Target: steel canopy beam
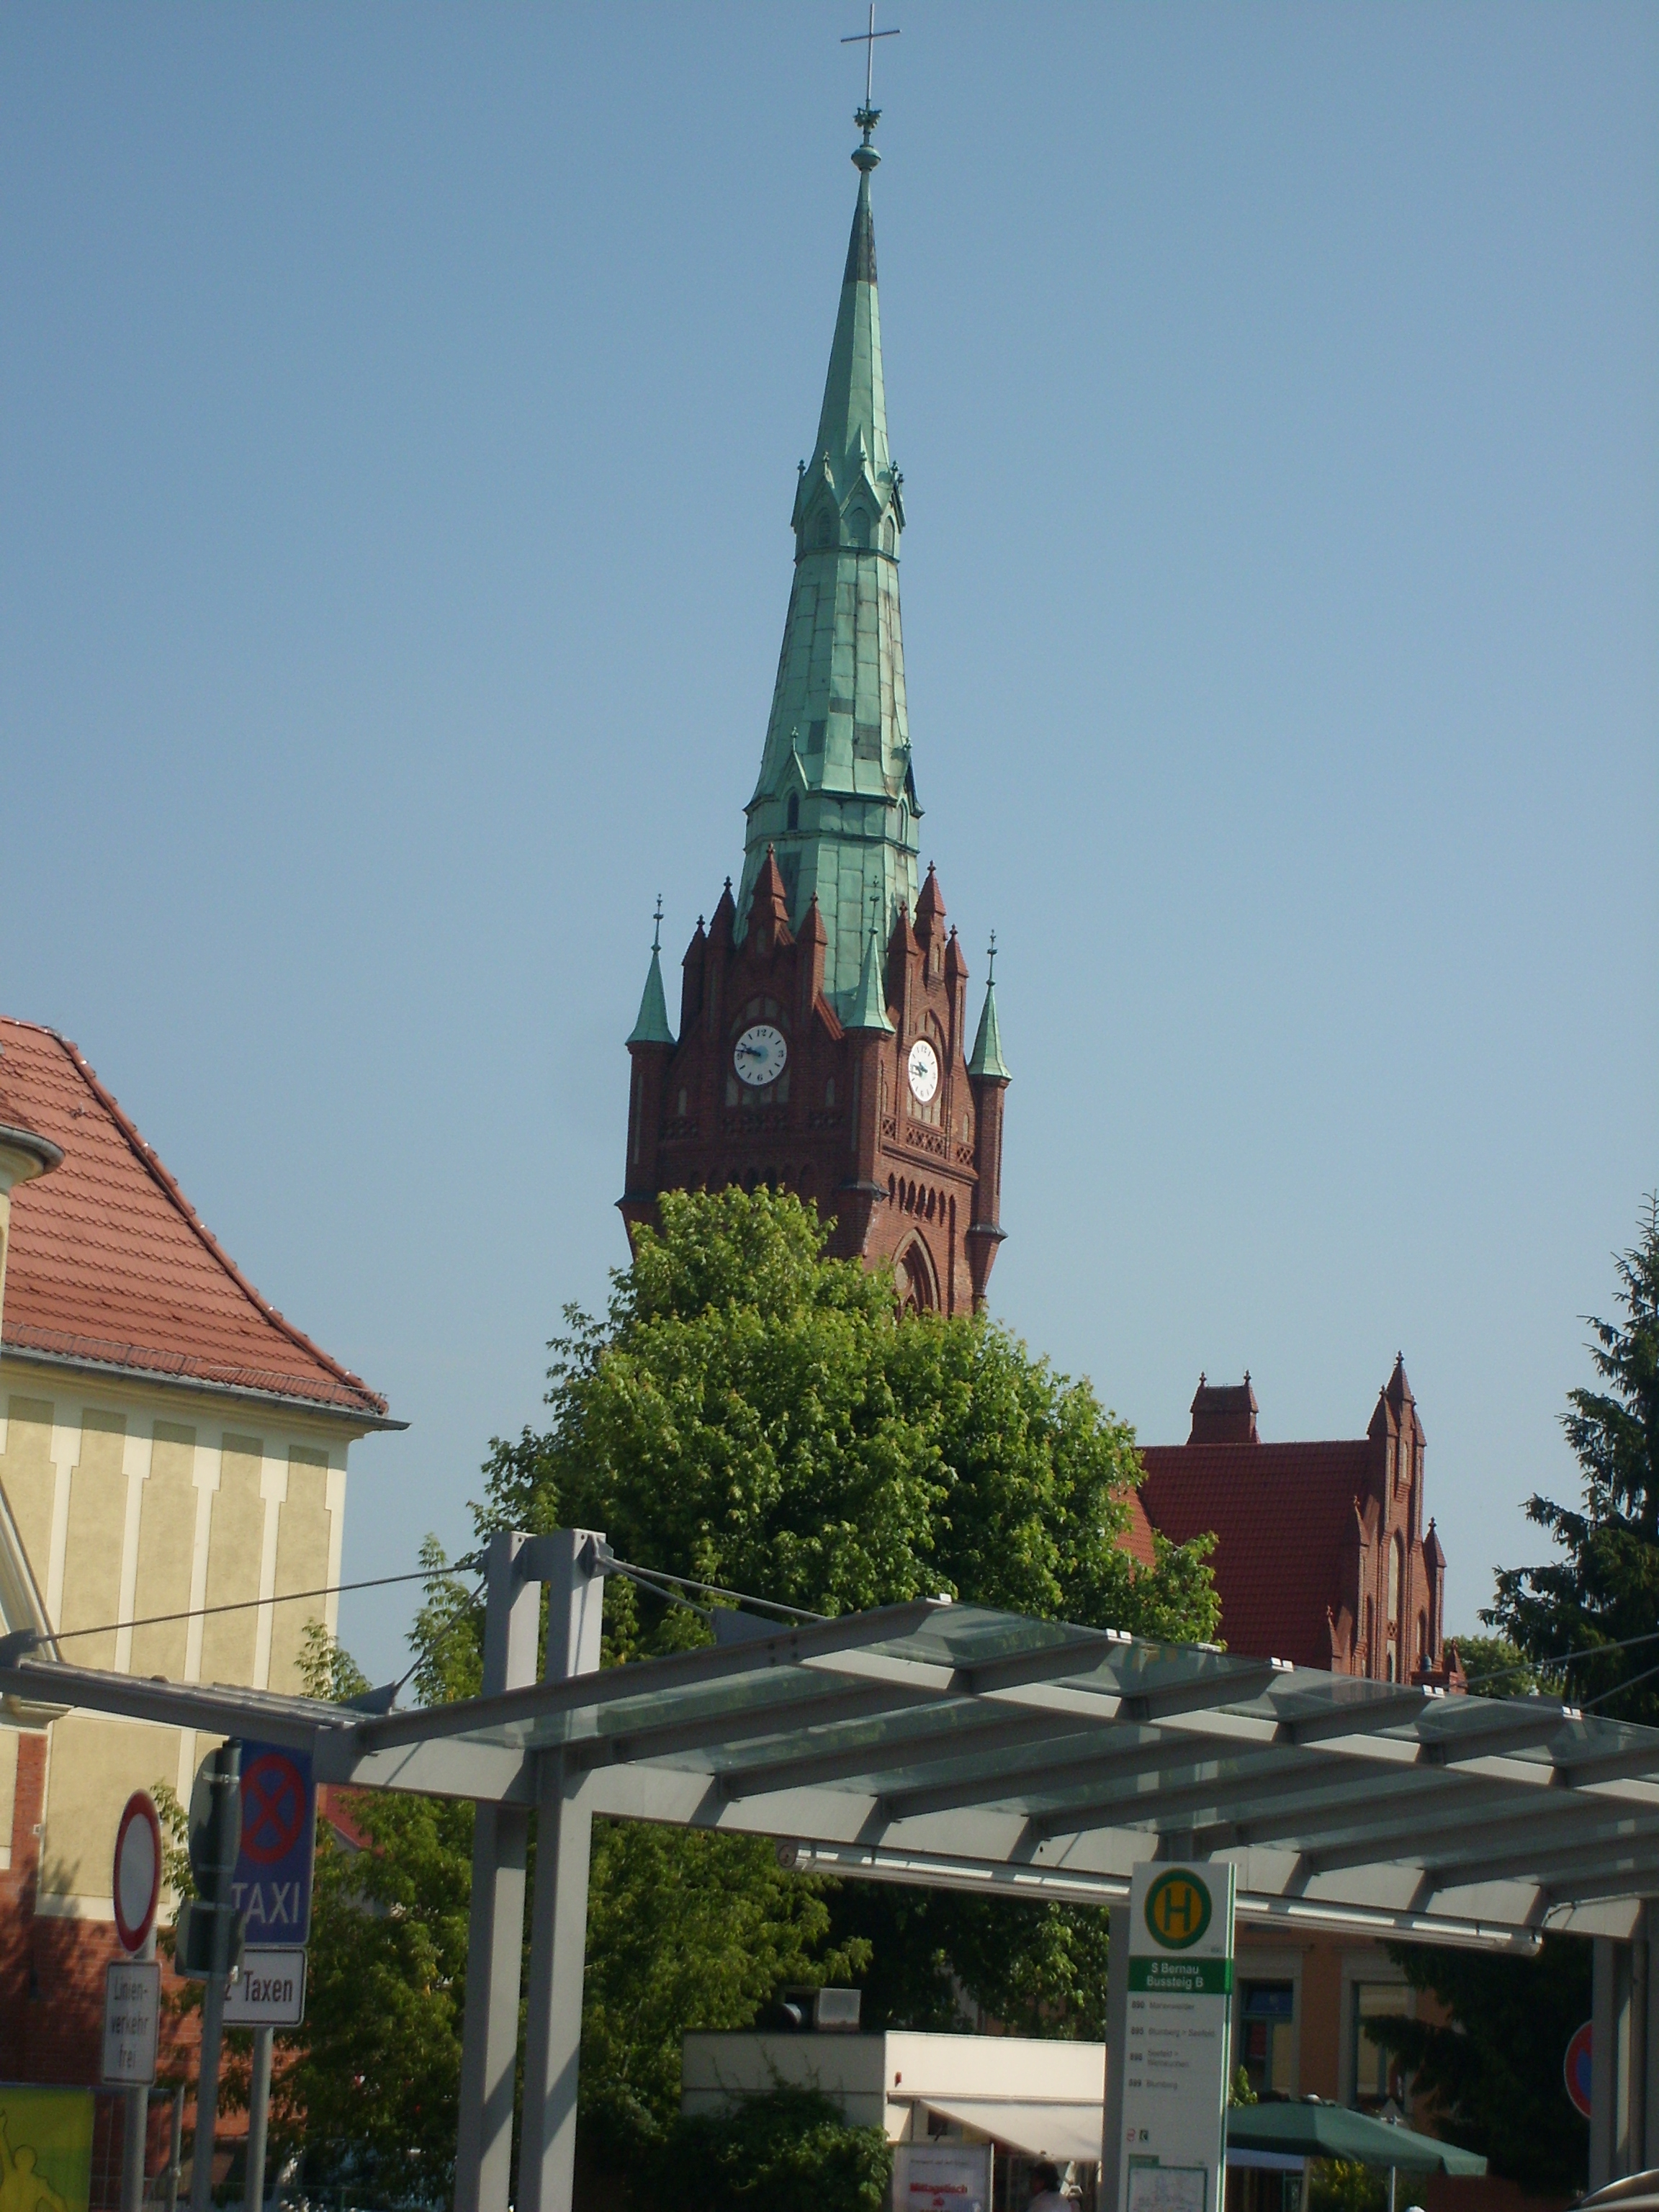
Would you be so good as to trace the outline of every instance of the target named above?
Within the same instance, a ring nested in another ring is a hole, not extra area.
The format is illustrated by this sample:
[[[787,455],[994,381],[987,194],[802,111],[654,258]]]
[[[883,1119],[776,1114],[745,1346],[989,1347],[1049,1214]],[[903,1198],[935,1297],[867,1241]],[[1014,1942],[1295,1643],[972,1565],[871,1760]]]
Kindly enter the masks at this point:
[[[1623,1834],[1586,1838],[1575,1844],[1554,1844],[1545,1840],[1528,1851],[1517,1850],[1468,1863],[1438,1858],[1425,1864],[1425,1875],[1431,1892],[1475,1887],[1494,1881],[1522,1878],[1546,1887],[1583,1863],[1616,1873],[1629,1864],[1659,1863],[1659,1826]]]
[[[1139,1830],[1148,1822],[1158,1824],[1240,1800],[1268,1800],[1301,1790],[1316,1791],[1322,1776],[1305,1760],[1297,1759],[1293,1764],[1258,1768],[1246,1774],[1200,1781],[1143,1795],[1121,1795],[1079,1805],[1054,1808],[1033,1816],[1039,1832],[1046,1838],[1080,1834],[1091,1828],[1125,1826]]]
[[[999,1705],[991,1707],[992,1717],[975,1714],[959,1728],[937,1728],[927,1732],[890,1738],[880,1743],[834,1747],[724,1771],[719,1778],[729,1798],[758,1796],[802,1787],[879,1776],[897,1768],[934,1765],[1031,1745],[1035,1735],[1043,1742],[1090,1740],[1091,1725],[1071,1715],[1055,1716],[1052,1731],[1044,1735],[1041,1721],[1024,1712],[1008,1717]],[[954,1705],[941,1710],[956,1713],[963,1709]]]
[[[1143,1738],[1056,1766],[1023,1763],[993,1773],[893,1792],[884,1801],[889,1815],[896,1821],[962,1809],[1010,1803],[1024,1795],[1051,1796],[1069,1787],[1091,1786],[1115,1776],[1128,1777],[1197,1767],[1235,1753],[1196,1741],[1172,1746],[1167,1739]]]

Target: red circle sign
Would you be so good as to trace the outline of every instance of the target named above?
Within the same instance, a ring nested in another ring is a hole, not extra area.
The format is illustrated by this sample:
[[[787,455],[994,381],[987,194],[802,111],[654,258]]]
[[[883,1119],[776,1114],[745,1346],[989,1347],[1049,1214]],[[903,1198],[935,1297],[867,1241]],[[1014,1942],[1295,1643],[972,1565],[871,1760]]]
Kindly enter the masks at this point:
[[[1568,2096],[1578,2113],[1588,2120],[1592,2117],[1591,2089],[1592,2081],[1592,2023],[1587,2021],[1576,2031],[1569,2042],[1564,2061],[1564,2080]]]
[[[114,1854],[112,1887],[115,1923],[120,1941],[129,1953],[141,1950],[154,1924],[159,1899],[162,1867],[162,1846],[160,1822],[155,1806],[147,1792],[139,1790],[129,1798],[119,1821]]]
[[[280,1752],[266,1752],[257,1758],[241,1777],[242,1829],[240,1847],[242,1855],[255,1865],[272,1865],[286,1857],[294,1848],[305,1826],[307,1796],[304,1778],[295,1762]]]

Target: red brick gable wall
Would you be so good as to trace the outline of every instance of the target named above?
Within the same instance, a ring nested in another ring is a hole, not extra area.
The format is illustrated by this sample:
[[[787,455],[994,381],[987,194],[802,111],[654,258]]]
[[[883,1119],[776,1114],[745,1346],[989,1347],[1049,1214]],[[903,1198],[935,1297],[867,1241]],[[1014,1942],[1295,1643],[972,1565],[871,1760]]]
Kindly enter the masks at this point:
[[[1363,1438],[1267,1444],[1255,1440],[1254,1395],[1224,1407],[1237,1440],[1141,1448],[1146,1474],[1139,1499],[1152,1526],[1178,1543],[1210,1532],[1218,1539],[1210,1560],[1221,1603],[1223,1640],[1239,1654],[1387,1680],[1443,1677],[1443,1559],[1431,1522],[1425,1540],[1423,1511],[1425,1435],[1400,1362]],[[1214,1435],[1221,1392],[1201,1384],[1194,1407],[1194,1435]]]

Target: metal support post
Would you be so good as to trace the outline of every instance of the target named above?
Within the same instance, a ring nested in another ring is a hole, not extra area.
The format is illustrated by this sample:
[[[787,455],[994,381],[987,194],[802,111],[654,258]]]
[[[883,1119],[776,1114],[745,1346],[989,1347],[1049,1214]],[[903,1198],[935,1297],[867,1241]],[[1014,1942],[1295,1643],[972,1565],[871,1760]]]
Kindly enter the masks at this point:
[[[1593,1938],[1592,2061],[1589,2184],[1592,2191],[1632,2172],[1632,1946],[1609,1938]]]
[[[576,2118],[592,1820],[583,1775],[567,1778],[562,1752],[543,1752],[538,1763],[537,1849],[524,2081],[524,2108],[517,2201],[519,2212],[572,2212]],[[599,1668],[604,1589],[592,1532],[562,1529],[538,1541],[535,1569],[549,1583],[549,1616],[544,1680],[559,1682]]]
[[[222,1972],[209,1972],[204,1983],[190,2212],[210,2212],[216,2136],[224,1997],[228,1977]]]
[[[124,2117],[121,2212],[142,2212],[144,2187],[147,2145],[149,2087],[142,2086],[127,2089],[123,2097]]]
[[[478,1803],[475,1817],[465,2000],[459,2092],[454,2212],[507,2212],[509,2196],[528,1827],[528,1811],[520,1807]],[[487,1597],[483,1690],[485,1694],[527,1686],[535,1680],[540,1586],[520,1574],[518,1557],[530,1539],[520,1533],[501,1533],[491,1539],[486,1556]]]
[[[1659,1900],[1649,1900],[1644,1910],[1642,1935],[1647,1954],[1643,2076],[1643,2108],[1644,2129],[1639,2171],[1659,2164]]]
[[[1117,2199],[1121,2150],[1124,2069],[1127,2038],[1130,1911],[1127,1902],[1112,1905],[1109,1910],[1107,2049],[1099,2212],[1120,2212]]]
[[[1646,2114],[1647,2035],[1649,2002],[1650,1949],[1647,1938],[1647,1913],[1645,1908],[1638,1917],[1635,1937],[1626,1948],[1630,1978],[1627,2031],[1627,2055],[1625,2069],[1626,2117],[1624,2132],[1626,2172],[1634,2173],[1644,2166],[1644,2147],[1647,2130]]]
[[[149,2089],[147,2086],[130,2088],[125,2093],[121,2212],[141,2212],[144,2190],[148,2133]],[[155,1960],[156,1946],[153,1923],[137,1955],[141,1961]]]
[[[164,2202],[164,2212],[176,2212],[181,2168],[184,2101],[185,2091],[180,2083],[173,2090],[170,2133],[169,2154]]]
[[[274,2029],[267,2025],[253,2029],[252,2070],[245,2188],[245,2212],[262,2212],[265,2192],[264,2179]]]

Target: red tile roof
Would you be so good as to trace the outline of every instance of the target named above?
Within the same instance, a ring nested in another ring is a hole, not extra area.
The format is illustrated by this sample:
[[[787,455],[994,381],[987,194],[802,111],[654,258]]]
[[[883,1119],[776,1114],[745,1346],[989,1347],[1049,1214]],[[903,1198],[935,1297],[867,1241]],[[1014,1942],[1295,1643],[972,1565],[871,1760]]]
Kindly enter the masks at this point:
[[[1362,1440],[1318,1443],[1195,1444],[1140,1448],[1147,1474],[1139,1496],[1154,1526],[1179,1543],[1208,1530],[1218,1540],[1210,1559],[1222,1607],[1221,1634],[1231,1650],[1251,1657],[1280,1657],[1307,1667],[1329,1668],[1332,1651],[1326,1610],[1340,1603],[1342,1546],[1354,1527],[1354,1503],[1364,1493],[1370,1447]]]
[[[1157,1564],[1152,1524],[1139,1491],[1130,1491],[1125,1500],[1129,1512],[1129,1523],[1118,1540],[1121,1548],[1141,1565],[1151,1567]]]
[[[198,1220],[177,1183],[71,1042],[33,1024],[0,1018],[0,1121],[46,1137],[64,1153],[54,1171],[14,1191],[0,1340],[6,1348],[88,1364],[181,1379],[377,1417],[386,1414],[386,1401],[273,1310]]]

